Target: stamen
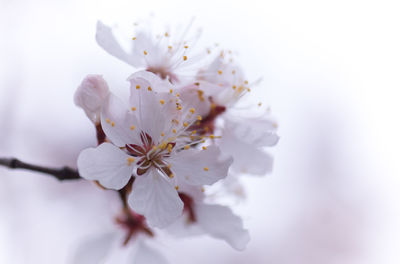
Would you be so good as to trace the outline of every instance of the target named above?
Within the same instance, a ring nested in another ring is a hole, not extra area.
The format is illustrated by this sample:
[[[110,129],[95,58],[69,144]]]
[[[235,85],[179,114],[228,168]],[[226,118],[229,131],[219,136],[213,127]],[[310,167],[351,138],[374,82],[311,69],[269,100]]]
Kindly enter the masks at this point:
[[[127,158],[128,166],[132,166],[130,165],[136,160],[132,157],[129,157]]]
[[[197,117],[197,120],[201,121],[202,119],[202,118],[199,114]]]
[[[147,55],[148,54],[146,50],[144,50],[143,54],[144,52],[144,55]]]
[[[175,189],[178,190],[179,190],[179,186],[175,186]]]
[[[165,102],[162,98],[160,101],[161,106],[162,104],[163,106]]]
[[[133,37],[132,40],[136,40],[136,37]]]
[[[136,111],[136,107],[131,107],[132,112],[133,111]]]
[[[187,150],[191,147],[189,145],[185,145],[184,149]]]
[[[203,146],[202,149],[205,150],[208,148],[205,146]]]
[[[164,137],[165,135],[164,131],[163,133],[162,131],[161,136]]]
[[[204,167],[203,169],[204,171],[208,171],[209,170],[208,167]]]
[[[105,123],[110,123],[110,119],[107,118],[105,121],[107,122]]]
[[[222,73],[222,71],[220,70],[218,70],[218,74],[221,75]]]
[[[130,125],[130,130],[134,130],[135,128],[135,126],[133,124],[131,127]]]
[[[186,61],[187,60],[187,56],[183,56],[183,60]]]
[[[114,127],[115,125],[115,123],[113,122],[111,122],[111,126]]]
[[[189,126],[188,125],[188,122],[184,122],[183,125],[185,127]]]
[[[189,112],[190,111],[193,115],[195,111],[195,109],[194,108],[190,108]]]
[[[149,90],[147,91],[152,91],[152,89],[150,85],[147,89]]]
[[[140,85],[136,85],[136,89],[140,89]]]

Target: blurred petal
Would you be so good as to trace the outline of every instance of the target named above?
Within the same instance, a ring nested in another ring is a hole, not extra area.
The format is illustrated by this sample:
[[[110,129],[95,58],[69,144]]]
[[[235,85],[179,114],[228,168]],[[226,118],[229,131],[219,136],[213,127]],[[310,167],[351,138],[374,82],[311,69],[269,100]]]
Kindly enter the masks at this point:
[[[100,182],[100,184],[107,188],[119,190],[126,185],[132,175],[132,172],[135,165],[134,163],[128,161],[129,156],[117,147],[109,143],[104,143],[96,148],[89,148],[82,151],[79,156],[77,162],[80,176],[88,180],[96,180]]]
[[[273,158],[267,153],[253,145],[247,143],[236,137],[231,133],[224,133],[220,141],[220,147],[223,152],[229,155],[232,155],[234,161],[231,167],[234,171],[241,173],[246,173],[258,175],[264,175],[272,171],[273,162]]]
[[[115,233],[105,233],[95,237],[91,237],[82,243],[80,245],[72,260],[71,264],[93,264],[104,263],[107,257],[111,250],[115,237]]]
[[[217,146],[212,145],[207,147],[207,149],[199,151],[194,149],[182,150],[170,159],[171,169],[176,176],[180,179],[191,185],[210,185],[227,176],[229,167],[232,163],[232,157],[222,157],[221,152]]]
[[[141,66],[140,65],[136,59],[132,54],[129,54],[125,51],[123,49],[119,43],[118,43],[113,34],[111,28],[107,26],[100,21],[98,21],[97,24],[96,40],[99,46],[100,46],[107,52],[111,55],[135,67]]]
[[[225,240],[229,244],[236,250],[244,250],[250,239],[249,234],[247,230],[243,228],[243,223],[241,218],[233,213],[229,207],[218,205],[200,204],[196,204],[196,209],[198,224],[208,233],[213,237]]]
[[[183,207],[183,203],[180,199],[174,186],[169,182],[154,169],[152,169],[146,174],[141,176],[137,176],[134,182],[132,192],[129,198],[129,203],[134,211],[145,216],[147,221],[150,226],[162,228],[170,224],[178,218],[182,213]]]
[[[140,241],[137,248],[136,254],[135,254],[133,263],[136,264],[168,264],[168,262],[166,258],[158,251],[150,247],[145,243],[142,241]]]

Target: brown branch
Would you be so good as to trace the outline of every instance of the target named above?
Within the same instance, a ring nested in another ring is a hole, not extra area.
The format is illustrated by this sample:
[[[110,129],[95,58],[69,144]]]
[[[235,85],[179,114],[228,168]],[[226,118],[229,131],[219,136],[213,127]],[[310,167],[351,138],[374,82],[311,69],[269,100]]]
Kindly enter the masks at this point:
[[[64,180],[72,180],[81,179],[80,175],[79,175],[78,171],[68,167],[58,168],[56,168],[58,169],[39,166],[26,163],[14,158],[0,158],[0,165],[11,169],[22,169],[43,173],[48,174],[61,181]]]

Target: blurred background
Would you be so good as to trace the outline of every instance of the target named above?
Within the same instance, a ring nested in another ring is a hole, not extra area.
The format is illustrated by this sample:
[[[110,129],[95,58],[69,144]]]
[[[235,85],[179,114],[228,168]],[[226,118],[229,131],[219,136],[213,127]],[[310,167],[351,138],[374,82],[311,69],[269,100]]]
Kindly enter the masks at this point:
[[[194,16],[196,25],[203,28],[202,42],[210,44],[217,42],[223,47],[238,51],[241,63],[250,81],[263,76],[263,82],[253,90],[253,98],[270,106],[273,115],[278,120],[281,139],[277,147],[269,150],[275,157],[273,173],[264,177],[243,178],[248,198],[235,209],[243,218],[252,238],[245,252],[236,252],[223,242],[206,237],[163,241],[159,242],[172,263],[332,264],[341,263],[400,263],[400,164],[398,160],[400,144],[399,104],[400,72],[399,1],[293,1],[191,1],[85,0],[56,1],[44,0],[0,0],[0,157],[15,156],[25,161],[48,166],[75,166],[77,154],[84,148],[95,145],[94,129],[81,110],[73,105],[73,93],[85,75],[92,73],[102,74],[112,88],[127,87],[125,79],[134,69],[105,53],[95,42],[95,26],[98,19],[112,25],[129,26],[139,18],[147,18],[152,12],[161,22],[186,23]],[[59,182],[43,175],[22,171],[10,171],[0,167],[0,263],[69,263],[72,254],[84,237],[102,230],[111,224],[117,196],[97,189],[90,183]]]

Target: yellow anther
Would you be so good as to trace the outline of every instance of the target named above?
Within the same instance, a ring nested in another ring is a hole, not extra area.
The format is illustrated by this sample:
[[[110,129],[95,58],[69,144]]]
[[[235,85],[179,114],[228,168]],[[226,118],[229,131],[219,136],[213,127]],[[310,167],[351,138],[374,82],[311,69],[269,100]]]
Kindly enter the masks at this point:
[[[131,107],[132,112],[133,111],[136,111],[136,107]]]
[[[153,150],[157,150],[157,147],[155,146],[152,147]]]
[[[183,60],[186,61],[187,60],[187,56],[183,56]]]
[[[178,93],[176,93],[176,97],[179,97],[181,95]]]
[[[136,37],[133,37],[132,40],[136,40]]]
[[[105,121],[107,122],[105,123],[110,123],[110,119],[107,118]]]
[[[262,106],[262,102],[259,102],[258,105],[259,107]]]
[[[205,150],[208,148],[205,146],[203,146],[202,149]]]
[[[173,89],[171,89],[168,91],[172,94],[173,93]]]
[[[170,49],[174,48],[170,45],[168,47],[168,49],[172,50]]]
[[[182,106],[180,105],[178,105],[177,108],[177,110],[182,110]]]
[[[152,91],[152,90],[151,86],[148,86],[147,90],[148,88],[148,91]]]
[[[233,76],[236,72],[235,70],[232,70],[232,71]]]
[[[202,118],[199,114],[197,117],[197,120],[201,121],[202,119]]]
[[[183,125],[185,127],[187,127],[189,125],[188,122],[184,122]]]
[[[202,140],[201,143],[205,143],[205,140]]]
[[[134,130],[135,128],[134,124],[133,126],[132,124],[130,127],[130,130]]]
[[[184,149],[187,150],[191,147],[189,145],[185,145]]]
[[[144,52],[144,55],[147,55],[148,54],[146,50],[144,50],[143,54]]]
[[[193,83],[197,86],[200,86],[200,83],[198,82]]]
[[[222,71],[220,70],[218,70],[218,74],[221,75],[222,73]]]
[[[162,98],[160,101],[161,106],[162,104],[163,106],[165,102]]]
[[[247,86],[248,82],[246,79],[244,82]]]
[[[208,167],[204,167],[203,169],[204,171],[208,171],[209,170]]]
[[[188,45],[185,45],[184,48],[187,49],[188,47]]]
[[[111,122],[111,126],[114,127],[115,125],[115,123],[113,122]]]
[[[190,108],[189,112],[190,111],[193,115],[195,111],[195,109],[194,108]]]
[[[247,91],[250,92],[252,90],[249,88],[247,88]]]
[[[140,85],[136,85],[136,89],[140,89]]]
[[[172,145],[170,143],[168,146],[168,152],[171,153],[172,151]]]
[[[164,131],[163,133],[162,131],[161,136],[164,137],[165,135]]]
[[[179,186],[175,186],[175,189],[178,190],[179,190]]]
[[[201,187],[201,191],[204,192],[205,192],[205,191],[204,187]]]
[[[172,131],[173,133],[177,133],[176,129],[173,129]]]
[[[210,139],[214,139],[216,137],[212,134],[208,137],[210,137]]]
[[[197,133],[197,132],[198,131],[194,130],[190,133],[193,135]]]
[[[235,85],[233,85],[232,88],[235,89],[238,87]]]
[[[164,36],[166,37],[170,37],[169,36],[168,32],[165,32]]]
[[[170,164],[168,164],[167,167],[169,169],[173,166]]]
[[[172,179],[174,176],[174,174],[171,173],[171,174],[167,176]]]
[[[127,159],[128,165],[129,166],[136,160],[132,157],[128,157]]]

